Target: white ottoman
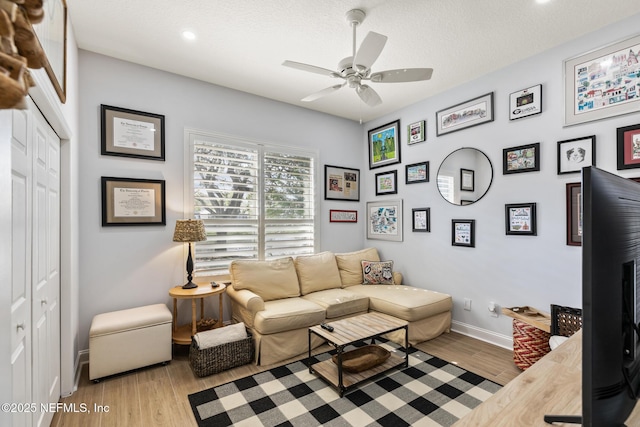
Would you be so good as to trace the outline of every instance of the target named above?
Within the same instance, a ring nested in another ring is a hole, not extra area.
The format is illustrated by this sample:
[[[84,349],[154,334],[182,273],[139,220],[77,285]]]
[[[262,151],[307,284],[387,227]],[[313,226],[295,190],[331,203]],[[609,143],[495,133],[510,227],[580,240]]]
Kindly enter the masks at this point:
[[[93,318],[90,330],[89,351],[89,378],[94,381],[107,376],[159,363],[171,361],[172,357],[172,314],[165,304],[156,304],[136,308],[100,314]]]

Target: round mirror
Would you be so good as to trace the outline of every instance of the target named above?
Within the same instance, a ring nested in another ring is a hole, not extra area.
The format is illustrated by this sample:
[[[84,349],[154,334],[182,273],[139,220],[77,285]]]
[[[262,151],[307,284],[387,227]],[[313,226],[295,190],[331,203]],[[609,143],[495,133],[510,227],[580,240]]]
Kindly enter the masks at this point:
[[[437,183],[438,189],[443,198],[449,202],[456,205],[466,205],[474,203],[482,198],[487,192],[492,182],[493,174],[493,170],[492,165],[488,157],[481,151],[474,148],[461,148],[448,155],[443,161],[439,168],[437,176]]]

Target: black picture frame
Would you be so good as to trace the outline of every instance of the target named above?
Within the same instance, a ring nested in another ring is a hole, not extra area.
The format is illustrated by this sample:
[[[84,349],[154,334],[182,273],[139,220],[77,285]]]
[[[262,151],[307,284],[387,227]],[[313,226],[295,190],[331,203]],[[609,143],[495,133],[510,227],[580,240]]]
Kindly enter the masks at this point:
[[[422,162],[411,164],[405,166],[405,184],[412,184],[425,182],[429,182],[429,163],[428,161]]]
[[[582,242],[582,205],[581,182],[575,183],[566,183],[566,244],[570,246],[581,246]]]
[[[436,134],[439,136],[494,121],[494,93],[491,92],[486,94],[444,109],[436,112]]]
[[[509,113],[509,117],[511,121],[528,117],[542,113],[542,85],[539,84],[525,89],[520,90],[510,94],[509,103],[510,110]]]
[[[503,149],[503,175],[529,172],[540,171],[540,142],[536,143],[507,148]]]
[[[473,170],[461,168],[460,171],[460,191],[469,191],[473,192],[475,188],[475,171]]]
[[[589,136],[576,138],[560,141],[557,144],[557,158],[558,164],[557,175],[575,173],[579,173],[584,166],[596,166],[596,138],[594,134]]]
[[[640,124],[639,124],[617,128],[616,132],[617,138],[617,170],[640,168]]]
[[[475,247],[475,220],[467,219],[452,219],[452,246]]]
[[[165,161],[165,116],[163,115],[139,111],[101,104],[100,108],[101,112],[101,155],[135,158],[160,161]]]
[[[516,204],[505,204],[505,231],[506,235],[514,235],[537,236],[536,203],[518,203]]]
[[[430,232],[430,208],[412,208],[412,232]]]
[[[165,188],[165,180],[141,179],[114,177],[101,177],[102,222],[102,226],[135,226],[166,225]]]
[[[402,162],[401,161],[401,149],[400,126],[400,119],[396,120],[368,131],[369,168],[372,169]]]
[[[324,200],[360,201],[360,169],[348,168],[339,166],[325,165],[324,170]]]
[[[381,195],[393,194],[397,194],[397,170],[392,170],[375,174],[375,192],[376,196]]]

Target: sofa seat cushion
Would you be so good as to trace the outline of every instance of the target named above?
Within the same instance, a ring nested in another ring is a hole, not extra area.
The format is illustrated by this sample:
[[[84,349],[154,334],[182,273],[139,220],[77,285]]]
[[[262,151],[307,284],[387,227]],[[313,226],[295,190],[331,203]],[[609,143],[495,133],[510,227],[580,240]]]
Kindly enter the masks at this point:
[[[296,257],[294,261],[295,268],[297,272],[301,295],[309,294],[313,292],[342,287],[341,279],[335,257],[333,253],[328,251],[312,255],[305,255]]]
[[[283,298],[298,297],[300,294],[298,279],[293,260],[291,257],[287,257],[279,259],[266,261],[250,260],[234,260],[230,266],[230,272],[232,279],[234,288],[237,290],[247,289],[258,295],[265,301],[275,300]]]
[[[365,295],[355,293],[345,289],[331,289],[327,290],[314,292],[304,296],[302,298],[313,302],[326,309],[326,318],[331,319],[355,314],[367,312],[369,307],[369,298]]]
[[[349,287],[349,290],[369,297],[369,311],[376,311],[391,315],[407,321],[411,322],[423,319],[451,310],[453,305],[451,296],[446,294],[409,286],[383,285],[358,285]]]
[[[299,297],[269,301],[265,301],[265,309],[257,313],[254,320],[254,328],[261,334],[265,335],[308,327],[322,323],[325,319],[325,309],[317,304]]]

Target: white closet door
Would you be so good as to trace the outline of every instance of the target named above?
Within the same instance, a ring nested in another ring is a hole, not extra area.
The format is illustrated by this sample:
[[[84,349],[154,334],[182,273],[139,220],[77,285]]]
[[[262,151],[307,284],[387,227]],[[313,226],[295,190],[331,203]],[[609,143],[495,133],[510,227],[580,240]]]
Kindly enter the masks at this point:
[[[41,405],[58,402],[60,395],[60,213],[60,140],[30,99],[29,109],[12,111],[12,234],[11,329],[13,403],[34,403],[36,411],[19,411],[14,414],[12,421],[13,426],[49,426],[53,417],[53,412],[41,411]]]
[[[60,309],[59,305],[60,281],[60,140],[37,109],[32,109],[33,172],[32,271],[32,356],[33,364],[32,381],[33,401],[39,405],[58,402],[60,395]],[[34,414],[34,427],[49,426],[54,413],[45,411]]]
[[[31,210],[32,162],[32,148],[28,141],[30,134],[28,111],[13,110],[12,115],[12,148],[11,152],[12,178],[11,204],[12,208],[12,233],[11,238],[12,248],[11,313],[11,350],[13,402],[31,402],[31,233],[30,214]],[[32,414],[25,412],[17,412],[13,414],[13,426],[25,427],[31,425]]]

